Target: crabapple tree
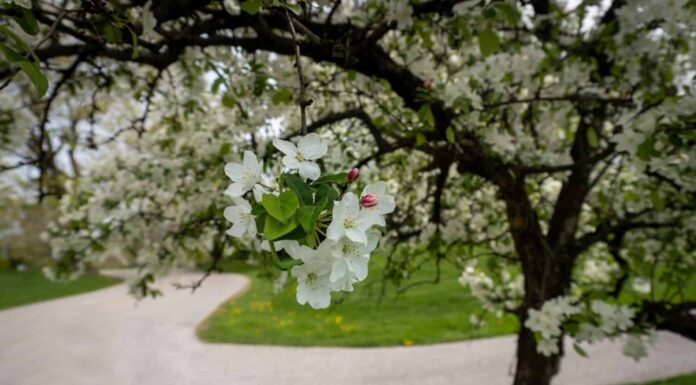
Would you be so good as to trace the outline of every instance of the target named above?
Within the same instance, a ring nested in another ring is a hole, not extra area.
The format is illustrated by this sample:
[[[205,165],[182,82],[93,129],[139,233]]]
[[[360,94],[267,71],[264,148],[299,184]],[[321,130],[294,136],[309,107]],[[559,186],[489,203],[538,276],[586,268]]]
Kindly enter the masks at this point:
[[[622,338],[626,355],[640,359],[660,328],[696,339],[695,304],[687,289],[693,284],[696,231],[696,96],[696,2],[689,0],[501,0],[289,1],[276,0],[174,1],[5,1],[0,2],[1,98],[2,169],[33,169],[41,198],[51,190],[63,195],[61,219],[48,231],[53,244],[53,273],[64,276],[112,257],[140,267],[131,287],[136,296],[158,294],[149,283],[172,268],[209,260],[212,272],[220,258],[242,252],[261,263],[261,268],[281,286],[290,275],[298,280],[297,300],[316,308],[329,306],[332,291],[347,291],[366,276],[366,260],[377,247],[387,253],[385,278],[403,285],[421,258],[461,267],[460,281],[493,313],[511,312],[520,319],[515,385],[546,385],[558,371],[566,338],[583,355],[583,346],[605,338]],[[46,176],[60,167],[60,157],[75,160],[59,189],[49,189]]]

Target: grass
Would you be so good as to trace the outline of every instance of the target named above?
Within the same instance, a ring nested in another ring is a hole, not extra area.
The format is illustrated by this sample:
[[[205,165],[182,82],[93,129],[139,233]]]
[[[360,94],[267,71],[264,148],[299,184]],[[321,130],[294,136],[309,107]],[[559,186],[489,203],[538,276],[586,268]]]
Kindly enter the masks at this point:
[[[20,272],[12,270],[0,270],[0,309],[3,309],[57,298],[86,292],[106,287],[121,281],[117,279],[101,276],[94,274],[87,274],[74,281],[68,282],[52,282],[45,278],[42,272],[34,270]]]
[[[374,257],[371,262],[370,275],[366,281],[356,285],[353,294],[333,293],[332,306],[324,310],[315,310],[298,304],[295,299],[295,287],[286,287],[282,293],[273,295],[271,282],[248,273],[253,284],[248,292],[223,304],[200,326],[198,332],[201,339],[208,342],[306,346],[380,346],[426,344],[500,335],[516,332],[518,326],[515,317],[509,316],[498,318],[489,314],[483,317],[487,324],[478,328],[472,326],[469,319],[470,314],[484,314],[480,304],[455,280],[461,271],[453,266],[443,264],[441,283],[420,285],[412,288],[397,297],[395,289],[390,287],[380,303],[380,278],[384,261]],[[434,266],[419,271],[411,282],[433,278]]]
[[[646,383],[636,384],[629,384],[632,385],[691,385],[696,384],[696,372],[694,373],[688,374],[669,378]]]

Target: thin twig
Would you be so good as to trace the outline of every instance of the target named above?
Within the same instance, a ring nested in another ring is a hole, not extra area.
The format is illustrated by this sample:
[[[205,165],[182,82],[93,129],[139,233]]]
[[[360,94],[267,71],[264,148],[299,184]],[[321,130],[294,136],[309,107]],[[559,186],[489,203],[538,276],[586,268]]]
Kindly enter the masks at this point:
[[[307,135],[306,112],[306,107],[308,104],[305,98],[305,84],[301,61],[300,47],[293,22],[290,16],[288,10],[285,11],[295,47],[295,57],[296,61],[295,65],[297,69],[300,86],[300,98],[299,102],[301,113],[301,126],[303,135]]]

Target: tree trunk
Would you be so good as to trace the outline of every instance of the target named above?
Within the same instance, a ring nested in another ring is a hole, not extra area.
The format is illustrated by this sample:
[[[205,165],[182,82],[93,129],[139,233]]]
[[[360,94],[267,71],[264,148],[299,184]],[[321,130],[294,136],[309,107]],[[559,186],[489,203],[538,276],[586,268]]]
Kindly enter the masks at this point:
[[[516,251],[520,259],[525,281],[524,303],[519,314],[520,330],[518,334],[517,363],[514,385],[549,385],[553,376],[558,372],[562,355],[562,345],[559,349],[559,354],[547,357],[537,352],[534,333],[523,325],[530,309],[540,309],[546,301],[566,293],[569,287],[572,268],[572,258],[563,252],[562,248],[555,250],[550,246],[539,224],[539,220],[526,192],[523,179],[503,180],[499,183],[505,199],[508,220]]]
[[[533,332],[522,325],[518,333],[517,352],[517,361],[515,374],[514,385],[549,385],[553,376],[557,374],[559,370],[562,353],[549,357],[539,354],[536,350],[536,342]]]

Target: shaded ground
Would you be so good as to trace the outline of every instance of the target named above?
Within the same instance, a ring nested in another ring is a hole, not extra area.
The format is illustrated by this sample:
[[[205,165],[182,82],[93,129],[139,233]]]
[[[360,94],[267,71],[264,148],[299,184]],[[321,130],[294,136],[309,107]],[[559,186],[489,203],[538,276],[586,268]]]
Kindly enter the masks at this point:
[[[248,279],[237,275],[214,275],[195,293],[173,290],[170,283],[163,284],[165,297],[136,304],[121,285],[77,296],[0,311],[0,384],[24,385],[137,384],[167,385],[190,384],[333,384],[471,384],[502,385],[511,383],[510,370],[513,364],[515,340],[512,336],[427,346],[376,348],[303,348],[202,343],[195,336],[195,326],[225,300],[244,289]],[[620,345],[613,343],[598,344],[587,349],[591,359],[579,357],[568,347],[561,374],[554,385],[618,384],[651,380],[696,370],[696,344],[669,333],[661,333],[659,345],[649,358],[637,364],[622,356]],[[181,282],[188,282],[199,276],[190,274],[174,278]]]

